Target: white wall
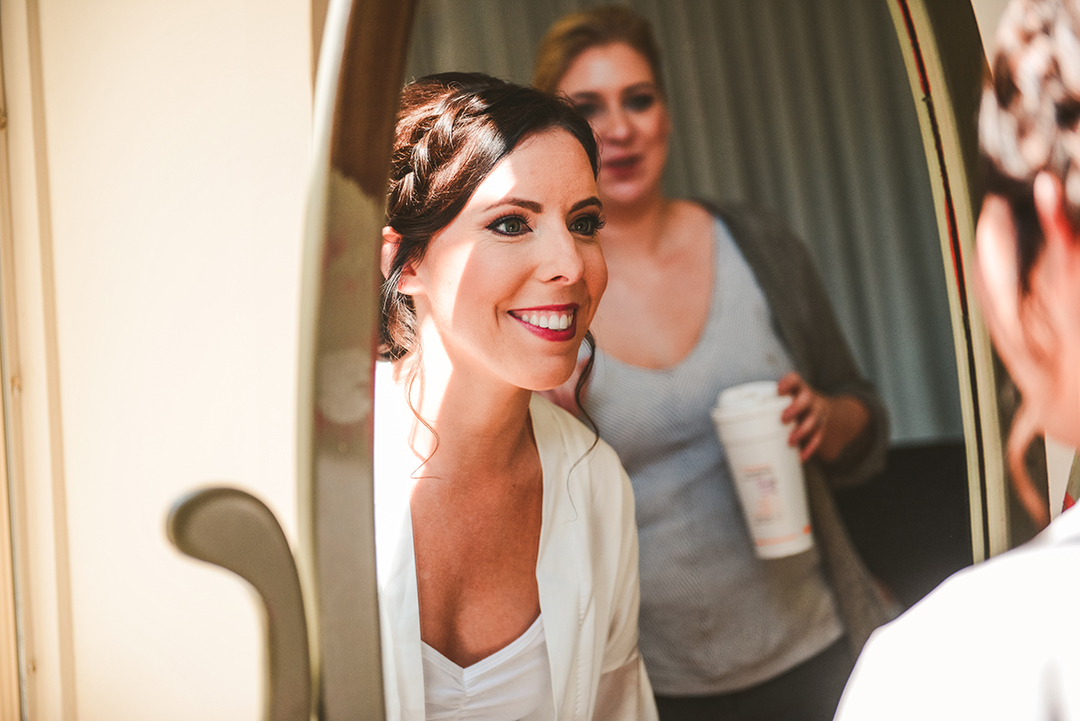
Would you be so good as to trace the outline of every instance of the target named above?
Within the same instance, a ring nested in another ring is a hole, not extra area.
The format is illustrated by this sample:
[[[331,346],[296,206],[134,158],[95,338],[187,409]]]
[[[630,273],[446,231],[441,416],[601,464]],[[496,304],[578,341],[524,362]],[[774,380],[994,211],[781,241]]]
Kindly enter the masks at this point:
[[[972,0],[972,5],[983,42],[984,47],[988,48],[992,47],[992,42],[999,19],[1009,0]]]
[[[11,126],[13,200],[22,364],[25,370],[25,500],[32,559],[53,549],[61,560],[29,577],[38,672],[32,680],[36,720],[255,719],[261,716],[262,635],[252,597],[239,579],[181,556],[165,539],[164,519],[172,500],[195,486],[221,482],[252,489],[270,505],[295,540],[295,403],[299,260],[311,118],[310,3],[303,0],[94,0],[2,0],[4,67]],[[60,422],[41,420],[51,402]],[[63,620],[70,600],[70,629]]]

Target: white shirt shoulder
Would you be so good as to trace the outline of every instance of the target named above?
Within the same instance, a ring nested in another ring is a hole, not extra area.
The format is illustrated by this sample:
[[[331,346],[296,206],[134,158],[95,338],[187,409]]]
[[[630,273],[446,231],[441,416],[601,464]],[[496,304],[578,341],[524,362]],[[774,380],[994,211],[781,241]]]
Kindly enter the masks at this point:
[[[1080,625],[1075,621],[1080,600],[1080,512],[1072,510],[1062,515],[1031,543],[953,575],[901,617],[875,632],[864,648],[838,708],[837,720],[940,719],[1080,720],[1080,689],[1074,680],[1080,676]]]

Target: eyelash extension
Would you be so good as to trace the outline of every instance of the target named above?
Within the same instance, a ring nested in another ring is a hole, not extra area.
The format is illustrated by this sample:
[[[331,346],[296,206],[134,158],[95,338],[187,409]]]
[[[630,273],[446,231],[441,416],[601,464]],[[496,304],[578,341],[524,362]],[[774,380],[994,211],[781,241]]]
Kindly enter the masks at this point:
[[[587,234],[588,236],[593,237],[603,228],[606,223],[605,219],[597,212],[590,212],[577,217],[572,221],[571,225],[581,220],[590,220],[592,227]]]
[[[487,230],[505,237],[517,237],[525,232],[533,230],[524,216],[517,214],[509,214],[498,218],[486,226]],[[515,220],[521,223],[523,229],[521,233],[508,233],[499,229],[500,225],[510,220]]]

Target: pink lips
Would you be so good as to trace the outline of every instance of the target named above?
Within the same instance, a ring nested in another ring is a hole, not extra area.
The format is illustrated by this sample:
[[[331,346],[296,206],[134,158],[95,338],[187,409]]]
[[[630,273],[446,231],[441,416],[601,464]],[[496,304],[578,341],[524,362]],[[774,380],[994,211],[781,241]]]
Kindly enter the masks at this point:
[[[625,178],[635,173],[639,166],[642,159],[640,155],[628,155],[607,160],[602,165],[602,170],[620,179]]]
[[[576,334],[576,312],[578,308],[577,304],[543,306],[509,311],[509,315],[517,321],[529,331],[542,339],[554,342],[561,342],[572,340]]]

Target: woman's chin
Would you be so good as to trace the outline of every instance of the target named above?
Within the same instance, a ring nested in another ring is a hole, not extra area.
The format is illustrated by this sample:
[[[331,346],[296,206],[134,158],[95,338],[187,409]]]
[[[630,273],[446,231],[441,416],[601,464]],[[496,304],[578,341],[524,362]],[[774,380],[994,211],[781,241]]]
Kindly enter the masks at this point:
[[[535,392],[543,392],[553,390],[562,386],[570,379],[574,371],[576,364],[576,359],[572,359],[562,367],[553,367],[548,372],[538,373],[529,384],[528,388]]]
[[[551,381],[538,382],[532,385],[530,389],[534,392],[541,393],[557,389],[564,385],[570,376],[568,374],[561,382]]]
[[[611,205],[627,207],[633,207],[652,198],[661,196],[662,172],[658,173],[644,168],[624,174],[610,173],[606,176],[602,170],[598,188],[601,199],[605,205],[607,211]]]
[[[649,194],[649,190],[641,181],[635,179],[631,180],[613,180],[601,183],[599,189],[601,199],[608,211],[613,206],[632,207],[643,201]]]

